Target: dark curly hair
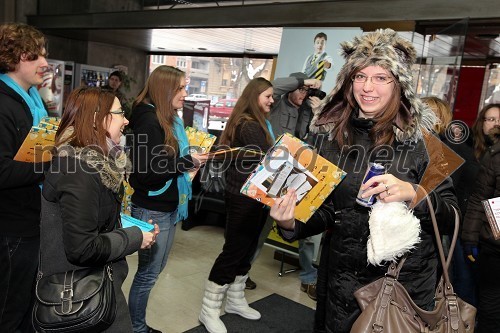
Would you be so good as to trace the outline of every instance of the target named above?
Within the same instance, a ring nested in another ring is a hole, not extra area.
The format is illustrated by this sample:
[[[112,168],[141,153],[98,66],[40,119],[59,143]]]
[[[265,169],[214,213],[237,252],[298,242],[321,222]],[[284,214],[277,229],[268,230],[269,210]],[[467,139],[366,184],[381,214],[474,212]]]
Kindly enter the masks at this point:
[[[33,27],[22,23],[8,23],[0,25],[0,73],[5,73],[14,71],[16,66],[21,60],[22,58],[28,61],[36,60],[40,56],[46,56],[45,49],[46,40],[44,36],[40,31]]]

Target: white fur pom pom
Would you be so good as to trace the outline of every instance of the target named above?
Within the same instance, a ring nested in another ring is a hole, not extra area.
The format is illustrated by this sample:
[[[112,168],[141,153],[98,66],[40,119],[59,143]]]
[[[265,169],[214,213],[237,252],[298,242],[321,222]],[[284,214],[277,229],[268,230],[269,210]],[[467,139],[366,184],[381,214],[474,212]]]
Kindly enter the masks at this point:
[[[420,242],[420,233],[421,229],[419,220],[405,204],[401,202],[385,203],[378,201],[372,207],[369,222],[370,234],[367,244],[367,254],[369,263],[379,266],[385,261],[393,261],[408,251],[414,248],[416,244]]]

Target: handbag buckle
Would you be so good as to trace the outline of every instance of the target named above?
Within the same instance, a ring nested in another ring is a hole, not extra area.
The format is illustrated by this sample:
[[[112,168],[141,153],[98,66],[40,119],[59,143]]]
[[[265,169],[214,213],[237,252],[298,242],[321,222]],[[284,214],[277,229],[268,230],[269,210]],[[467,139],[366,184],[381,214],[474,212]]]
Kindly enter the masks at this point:
[[[61,293],[61,314],[70,314],[72,309],[73,289],[71,288],[69,289],[64,289]]]

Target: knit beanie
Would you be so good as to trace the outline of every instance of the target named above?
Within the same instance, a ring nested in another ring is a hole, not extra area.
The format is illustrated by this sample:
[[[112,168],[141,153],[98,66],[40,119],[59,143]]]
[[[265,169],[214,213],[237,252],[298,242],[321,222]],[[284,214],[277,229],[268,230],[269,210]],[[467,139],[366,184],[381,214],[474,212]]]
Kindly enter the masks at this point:
[[[341,54],[346,60],[338,75],[336,85],[324,102],[323,106],[327,104],[334,107],[326,109],[317,110],[311,124],[311,132],[330,132],[336,127],[329,116],[330,112],[341,106],[344,99],[344,91],[352,84],[351,77],[357,71],[369,66],[380,66],[391,72],[396,79],[396,83],[400,84],[402,93],[399,114],[412,120],[408,123],[396,123],[394,129],[398,141],[416,140],[422,137],[421,129],[424,128],[429,130],[433,128],[433,124],[437,121],[434,114],[415,94],[412,71],[412,66],[416,61],[416,50],[410,42],[399,36],[393,29],[381,29],[355,37],[352,41],[341,42]]]

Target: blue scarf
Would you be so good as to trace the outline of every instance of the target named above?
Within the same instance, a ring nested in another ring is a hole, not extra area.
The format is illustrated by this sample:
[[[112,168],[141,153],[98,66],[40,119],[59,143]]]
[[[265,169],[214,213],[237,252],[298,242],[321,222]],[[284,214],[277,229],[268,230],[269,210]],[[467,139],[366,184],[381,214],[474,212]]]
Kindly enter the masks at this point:
[[[22,87],[6,74],[0,74],[0,80],[4,82],[8,86],[21,96],[28,106],[32,115],[33,121],[33,126],[37,126],[40,122],[42,118],[48,116],[48,115],[38,91],[36,87],[33,86],[29,88],[27,93]]]
[[[277,140],[276,139],[271,125],[270,121],[266,119],[265,121],[270,135],[273,141]]]
[[[178,204],[176,223],[185,219],[188,217],[188,202],[192,197],[192,189],[190,176],[186,171],[177,177],[177,184],[179,196],[179,206]],[[174,122],[174,134],[178,142],[179,148],[179,154],[181,158],[189,153],[189,142],[185,131],[183,122],[180,118],[176,116]],[[165,192],[170,186],[172,182],[172,179],[166,182],[164,187],[156,191],[149,191],[147,195],[152,196],[160,195]]]

